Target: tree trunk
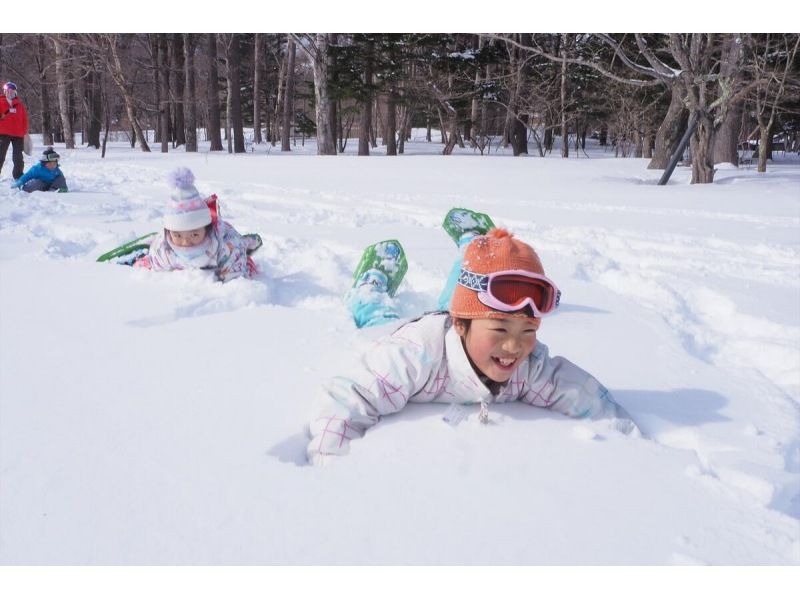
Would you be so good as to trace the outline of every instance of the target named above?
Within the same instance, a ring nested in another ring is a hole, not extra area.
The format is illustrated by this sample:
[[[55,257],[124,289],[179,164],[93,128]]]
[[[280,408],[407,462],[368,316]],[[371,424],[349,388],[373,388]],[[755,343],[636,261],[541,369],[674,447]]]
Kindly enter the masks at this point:
[[[482,136],[483,132],[480,128],[480,116],[484,100],[476,97],[471,100],[470,119],[470,129],[469,137],[472,147],[478,147],[478,138]],[[477,68],[474,79],[474,90],[480,90],[482,82],[482,73],[481,68]],[[478,35],[478,51],[482,50],[486,43],[486,36]]]
[[[184,96],[186,87],[184,61],[185,52],[183,34],[175,33],[170,37],[170,61],[173,74],[173,93],[171,93],[171,97],[174,108],[173,113],[175,118],[173,127],[175,147],[186,145]]]
[[[316,49],[312,58],[316,105],[316,117],[317,151],[318,155],[336,155],[336,147],[333,138],[333,131],[330,119],[330,101],[328,85],[329,73],[329,61],[328,38],[327,34],[317,33],[314,39]]]
[[[184,34],[184,47],[185,57],[184,64],[186,85],[184,91],[186,152],[197,152],[198,148],[197,139],[197,111],[196,86],[194,60],[195,48],[196,44],[194,34],[190,33]]]
[[[643,152],[642,157],[648,159],[652,159],[653,151],[653,142],[652,129],[648,127],[645,132],[643,138]],[[584,150],[585,148],[585,136],[584,138]]]
[[[36,58],[39,75],[41,102],[41,107],[40,111],[42,126],[43,144],[46,146],[53,145],[52,124],[50,110],[50,99],[46,75],[47,71],[45,64],[45,40],[44,35],[40,34],[37,37],[37,45],[38,55]]]
[[[515,95],[516,105],[514,119],[510,124],[509,135],[514,156],[528,155],[528,144],[527,140],[529,115],[522,105],[528,98],[529,82],[531,74],[530,69],[521,50],[517,50],[519,54],[518,66],[516,75],[517,79],[517,86]],[[524,46],[532,45],[531,33],[519,34],[520,43]]]
[[[378,127],[376,121],[376,116],[379,112],[378,99],[377,97],[373,97],[373,103],[372,101],[371,111],[373,115],[373,122],[370,127],[370,145],[371,149],[375,149],[378,147],[377,138],[377,131]]]
[[[562,57],[561,74],[560,97],[561,126],[562,144],[561,154],[562,158],[568,158],[569,154],[567,119],[567,100],[566,96],[567,84],[567,33],[562,34]]]
[[[158,45],[159,89],[160,102],[159,103],[159,123],[161,147],[161,153],[167,153],[169,149],[169,142],[171,137],[170,130],[170,114],[169,87],[170,67],[168,59],[168,53],[167,34],[158,34]]]
[[[245,149],[242,112],[241,105],[241,65],[240,34],[230,34],[226,47],[227,77],[230,114],[230,125],[233,138],[233,153],[244,153]]]
[[[515,47],[510,49],[509,54],[509,66],[510,78],[508,107],[506,113],[502,136],[502,147],[505,148],[511,143],[513,126],[517,115],[518,96],[520,80],[519,79],[518,58],[519,50]]]
[[[101,158],[105,158],[108,138],[111,126],[111,117],[108,97],[108,93],[103,89],[101,99],[103,106],[103,111],[105,115],[105,131],[103,137],[101,149]]]
[[[254,144],[262,144],[261,125],[261,75],[263,68],[262,64],[263,60],[262,55],[263,33],[254,33],[253,79],[253,125],[254,133],[253,140]]]
[[[391,87],[388,94],[387,99],[386,137],[386,156],[397,156],[397,146],[396,139],[397,135],[396,114],[396,108],[397,94],[395,88]]]
[[[281,134],[282,151],[291,151],[290,142],[290,137],[292,122],[294,98],[295,67],[296,49],[296,42],[290,37],[287,42],[286,79],[284,91],[283,120],[283,124]]]
[[[151,152],[146,137],[136,114],[135,101],[130,87],[125,76],[125,72],[122,66],[117,49],[117,34],[109,34],[101,39],[105,41],[104,45],[108,53],[107,65],[109,66],[110,73],[122,96],[128,119],[133,131],[131,142],[133,148],[137,140],[143,152]]]
[[[698,116],[699,119],[697,129],[691,138],[690,147],[692,154],[692,184],[700,184],[713,183],[715,170],[713,160],[713,153],[715,132],[711,118],[707,113]]]
[[[757,172],[762,173],[767,171],[767,163],[769,150],[770,130],[768,126],[761,126],[759,129],[759,147]]]
[[[687,127],[689,115],[683,100],[684,93],[680,85],[673,85],[671,91],[671,101],[666,115],[656,134],[653,157],[647,167],[649,169],[665,169]]]
[[[713,164],[730,163],[738,166],[738,146],[741,127],[741,118],[743,110],[743,102],[737,102],[728,109],[723,121],[717,130],[713,156]]]
[[[370,153],[370,133],[372,117],[372,112],[373,94],[370,92],[373,78],[373,66],[374,44],[372,41],[367,41],[364,46],[364,51],[365,59],[363,76],[362,80],[365,88],[365,96],[361,103],[361,109],[359,125],[359,135],[358,156],[368,156]]]
[[[426,142],[432,142],[432,126],[431,119],[430,108],[429,106],[426,115]]]
[[[68,102],[69,89],[68,88],[66,68],[65,62],[67,58],[67,49],[62,39],[57,34],[52,38],[54,46],[56,58],[55,63],[59,110],[62,122],[62,127],[65,143],[67,149],[75,149],[74,135],[70,118]]]
[[[341,123],[340,114],[337,108],[337,101],[330,99],[328,103],[329,109],[329,114],[328,118],[330,125],[332,143],[336,148],[339,137],[338,133],[341,129]],[[329,83],[328,87],[335,87],[338,79],[338,72],[336,64],[336,56],[329,51],[328,58],[328,77]],[[338,43],[338,34],[334,33],[329,33],[328,38],[329,47]]]
[[[94,57],[89,53],[86,54],[86,74],[84,92],[84,103],[87,119],[87,123],[86,142],[88,146],[96,149],[100,149],[100,134],[102,126],[102,114],[103,110],[101,88],[101,76],[97,69]]]
[[[455,108],[447,102],[443,102],[443,107],[447,115],[447,126],[443,122],[442,125],[443,135],[446,127],[447,131],[447,139],[441,155],[451,155],[459,137],[458,132],[458,114]]]
[[[207,36],[207,50],[209,62],[209,73],[207,87],[207,99],[209,114],[208,135],[210,142],[210,151],[223,151],[221,135],[221,121],[219,95],[219,82],[217,50],[217,33],[209,33]]]
[[[162,101],[161,94],[160,76],[159,53],[159,42],[160,34],[154,33],[148,35],[148,48],[150,53],[151,65],[153,80],[152,86],[153,94],[153,101],[157,110],[160,110]],[[161,135],[160,112],[154,127],[154,142],[158,144],[161,140]]]
[[[276,99],[274,107],[274,118],[275,126],[271,140],[274,145],[278,140],[279,132],[282,136],[281,128],[278,125],[279,122],[283,123],[282,114],[282,108],[284,105],[284,101],[286,74],[288,59],[289,42],[294,43],[294,39],[289,35],[287,35],[286,52],[283,58],[280,62],[280,66],[277,81]],[[280,41],[277,42],[280,46]]]

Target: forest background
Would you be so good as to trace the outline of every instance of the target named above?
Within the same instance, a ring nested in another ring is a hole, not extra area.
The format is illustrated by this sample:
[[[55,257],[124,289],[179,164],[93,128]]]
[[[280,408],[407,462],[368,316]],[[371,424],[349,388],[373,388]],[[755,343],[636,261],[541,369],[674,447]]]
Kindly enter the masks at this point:
[[[413,128],[426,128],[428,141],[440,143],[442,155],[450,155],[457,144],[485,155],[510,147],[515,156],[552,153],[557,136],[562,158],[585,151],[586,137],[594,137],[621,157],[650,158],[649,168],[665,169],[688,129],[691,133],[686,159],[692,164],[692,183],[713,183],[715,164],[757,161],[759,171],[765,171],[773,151],[796,152],[800,147],[800,33],[674,33],[670,34],[524,33],[24,33],[0,35],[0,74],[17,83],[30,114],[32,131],[42,133],[44,143],[105,149],[107,142],[125,139],[145,152],[197,151],[199,139],[210,142],[210,151],[249,152],[265,143],[285,151],[315,136],[319,155],[336,155],[357,143],[359,155],[402,155]]]

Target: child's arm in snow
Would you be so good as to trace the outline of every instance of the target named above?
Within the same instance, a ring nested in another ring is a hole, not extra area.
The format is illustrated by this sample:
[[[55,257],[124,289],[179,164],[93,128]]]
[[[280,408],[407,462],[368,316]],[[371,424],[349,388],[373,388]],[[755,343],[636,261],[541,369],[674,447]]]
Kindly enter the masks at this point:
[[[339,455],[347,452],[350,440],[360,438],[368,428],[376,424],[381,416],[397,412],[404,408],[409,399],[423,388],[429,379],[436,360],[427,358],[422,343],[410,342],[408,337],[400,338],[390,336],[382,339],[362,357],[358,368],[348,377],[335,377],[326,385],[325,394],[321,397],[318,414],[309,425],[311,439],[307,447],[308,460],[313,464],[320,460],[319,455]]]
[[[243,237],[231,226],[226,223],[222,223],[223,230],[219,255],[219,260],[216,272],[217,277],[220,281],[225,282],[241,276],[249,277],[250,273],[247,261],[247,256],[248,241]]]
[[[527,390],[519,400],[535,406],[545,407],[574,418],[607,419],[615,420],[614,426],[620,431],[627,434],[639,430],[634,421],[624,408],[614,401],[609,391],[590,374],[563,357],[550,357],[546,346],[540,343],[535,352],[534,358],[541,361],[541,367],[533,367]]]
[[[35,173],[35,165],[26,172],[19,178],[10,185],[11,188],[22,188],[27,181],[34,177]]]

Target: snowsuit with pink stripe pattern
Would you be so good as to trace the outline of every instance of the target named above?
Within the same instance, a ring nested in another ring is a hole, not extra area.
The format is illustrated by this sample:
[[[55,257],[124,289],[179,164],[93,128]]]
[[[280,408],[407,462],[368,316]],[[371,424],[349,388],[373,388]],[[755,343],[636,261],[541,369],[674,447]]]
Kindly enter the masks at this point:
[[[432,313],[403,325],[393,333],[381,339],[361,358],[360,363],[350,375],[334,377],[328,384],[319,401],[317,413],[309,425],[311,439],[307,447],[307,456],[312,463],[321,455],[346,454],[350,440],[359,438],[383,416],[398,412],[409,402],[423,403],[488,404],[518,401],[534,406],[547,408],[574,418],[615,419],[614,426],[624,433],[639,432],[627,412],[613,400],[608,390],[592,376],[565,358],[550,356],[547,346],[538,342],[530,355],[514,372],[510,380],[501,384],[480,376],[473,368],[448,313]]]

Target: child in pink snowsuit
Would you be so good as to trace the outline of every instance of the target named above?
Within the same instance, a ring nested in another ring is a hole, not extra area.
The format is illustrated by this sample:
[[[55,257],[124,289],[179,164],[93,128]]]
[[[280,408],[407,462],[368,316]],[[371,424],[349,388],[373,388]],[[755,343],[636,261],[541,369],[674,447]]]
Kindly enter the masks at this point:
[[[241,236],[231,225],[217,217],[216,196],[203,198],[194,186],[194,175],[188,168],[180,168],[170,174],[170,183],[174,189],[165,209],[164,228],[151,243],[148,255],[136,261],[134,266],[160,271],[191,269],[213,269],[217,278],[223,282],[242,276],[249,278],[258,272],[247,251],[256,249],[259,242],[253,238]]]

